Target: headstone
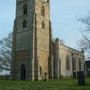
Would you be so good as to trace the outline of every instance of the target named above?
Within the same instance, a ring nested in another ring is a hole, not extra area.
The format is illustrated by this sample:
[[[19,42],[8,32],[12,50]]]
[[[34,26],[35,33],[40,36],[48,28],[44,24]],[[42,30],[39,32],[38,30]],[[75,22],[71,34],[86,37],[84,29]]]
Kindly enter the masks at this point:
[[[85,84],[85,78],[84,71],[78,71],[77,73],[78,85],[84,86]]]

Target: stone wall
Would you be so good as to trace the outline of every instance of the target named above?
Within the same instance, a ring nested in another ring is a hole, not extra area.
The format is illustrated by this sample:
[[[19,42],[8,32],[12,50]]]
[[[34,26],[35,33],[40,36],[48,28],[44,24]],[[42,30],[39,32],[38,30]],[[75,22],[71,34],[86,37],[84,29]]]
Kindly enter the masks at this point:
[[[59,39],[56,39],[55,42],[54,48],[54,52],[56,52],[56,54],[54,54],[54,60],[55,64],[54,62],[55,68],[54,70],[56,71],[54,73],[59,76],[55,77],[57,78],[62,77],[73,77],[73,73],[75,72],[75,73],[80,70],[83,71],[84,71],[84,53],[76,50],[65,45],[61,42],[60,43]],[[68,56],[69,60],[68,65],[69,63],[68,69],[66,65],[67,60],[66,62]],[[73,63],[74,58],[75,58],[76,66],[75,63]],[[75,65],[75,69],[74,70],[73,65]],[[57,68],[60,67],[59,69]]]
[[[49,39],[50,41],[49,36],[50,34],[49,25],[50,27],[49,23],[50,19],[49,12],[50,14],[49,8],[49,4],[47,2],[43,3],[39,0],[37,0],[35,4],[35,8],[36,20],[36,35],[35,33],[36,37],[37,42],[36,40],[37,47],[36,45],[37,48],[36,53],[37,51],[37,56],[38,62],[37,60],[38,64],[38,72],[37,70],[39,79],[44,79],[45,77],[45,73],[47,76],[46,77],[48,78],[48,67],[49,53],[49,43],[50,43]],[[45,10],[45,15],[44,17],[41,13],[43,12],[41,12],[42,8],[43,6]],[[42,22],[44,22],[45,26],[46,27],[42,28]]]

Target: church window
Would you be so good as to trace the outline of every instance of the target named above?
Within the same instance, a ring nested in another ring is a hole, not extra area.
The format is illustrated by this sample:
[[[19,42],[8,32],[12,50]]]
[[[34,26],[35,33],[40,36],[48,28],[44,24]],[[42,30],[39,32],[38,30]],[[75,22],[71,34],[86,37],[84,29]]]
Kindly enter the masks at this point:
[[[27,23],[25,19],[23,22],[23,28],[26,28],[27,27]]]
[[[40,67],[40,76],[42,72],[42,70],[41,65]]]
[[[45,16],[45,8],[46,7],[42,6],[41,11],[42,16]]]
[[[74,57],[72,61],[73,65],[73,70],[76,70],[76,58]]]
[[[27,4],[24,4],[23,7],[23,13],[24,15],[27,14]]]
[[[70,58],[67,54],[66,61],[66,69],[69,70],[70,68]]]
[[[46,22],[42,21],[42,26],[43,30],[45,27],[45,23]]]

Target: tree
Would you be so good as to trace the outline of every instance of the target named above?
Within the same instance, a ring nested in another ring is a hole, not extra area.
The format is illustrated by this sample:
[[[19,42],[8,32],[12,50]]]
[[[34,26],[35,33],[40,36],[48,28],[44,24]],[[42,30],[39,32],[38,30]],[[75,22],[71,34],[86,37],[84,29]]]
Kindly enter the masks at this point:
[[[9,37],[7,37],[2,40],[0,40],[0,69],[1,71],[4,70],[10,71],[10,66],[11,68],[10,63],[11,65],[11,60],[12,52],[11,54],[12,50],[12,34],[11,33],[7,36]]]
[[[90,50],[90,15],[88,15],[88,16],[84,18],[81,18],[78,20],[86,25],[85,28],[82,33],[82,38],[79,42],[79,46],[82,48],[87,51],[89,48]]]

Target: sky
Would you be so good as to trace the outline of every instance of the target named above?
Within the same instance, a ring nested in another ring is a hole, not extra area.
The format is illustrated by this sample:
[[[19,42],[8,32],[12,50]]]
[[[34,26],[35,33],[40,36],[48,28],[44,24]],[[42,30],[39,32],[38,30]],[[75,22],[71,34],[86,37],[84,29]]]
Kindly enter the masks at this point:
[[[77,42],[81,37],[81,31],[84,27],[84,23],[83,25],[82,23],[78,21],[78,19],[86,16],[90,11],[90,0],[49,0],[52,2],[50,3],[51,9],[51,15],[52,29],[52,33],[53,37],[58,37],[63,40],[66,44],[67,45],[74,48],[77,48]],[[16,0],[0,0],[0,39],[5,38],[3,37],[7,37],[8,33],[12,31],[13,29],[13,24],[15,17],[16,4]]]

